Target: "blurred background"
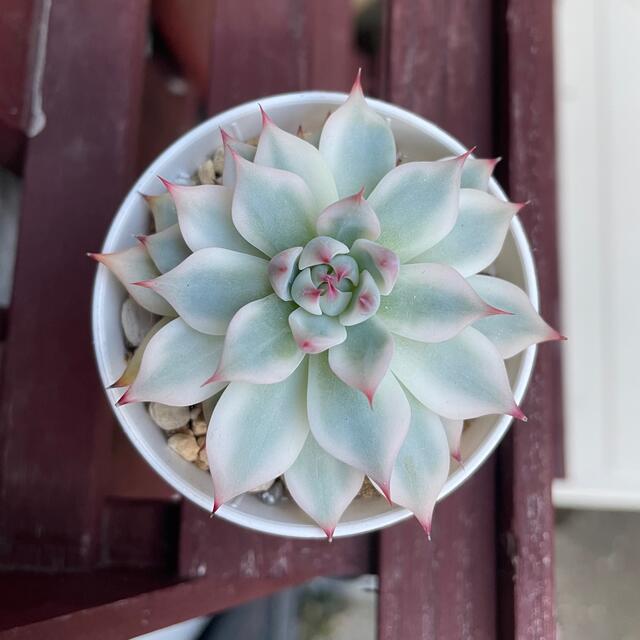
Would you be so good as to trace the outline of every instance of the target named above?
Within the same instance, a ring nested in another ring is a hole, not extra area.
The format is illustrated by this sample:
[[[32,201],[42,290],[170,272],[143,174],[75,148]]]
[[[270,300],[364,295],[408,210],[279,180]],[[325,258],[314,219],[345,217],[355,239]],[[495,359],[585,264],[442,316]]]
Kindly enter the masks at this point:
[[[640,428],[636,403],[640,387],[640,299],[636,277],[640,270],[640,208],[636,191],[640,140],[640,0],[553,0],[556,127],[555,137],[562,330],[570,339],[563,347],[563,433],[557,438],[553,498],[556,514],[555,564],[558,637],[567,640],[631,640],[640,638],[640,553],[637,546],[640,539]],[[219,39],[226,44],[243,40],[254,21],[263,22],[256,51],[269,52],[269,23],[297,19],[282,3],[264,2],[264,14],[244,16],[240,4],[198,0],[152,0],[146,41],[142,105],[133,175],[138,173],[173,140],[207,116],[231,104],[297,87],[305,69],[312,67],[316,77],[331,77],[331,88],[348,89],[357,66],[364,66],[368,94],[381,95],[387,79],[381,53],[388,44],[382,36],[385,7],[381,0],[350,0],[352,21],[347,30],[326,34],[321,50],[308,51],[309,60],[272,59],[273,79],[267,70],[248,95],[235,74],[253,62],[248,52],[216,48],[214,11],[235,12],[234,33]],[[0,0],[0,339],[5,330],[6,310],[11,304],[26,147],[47,125],[47,106],[42,100],[42,81],[46,60],[48,20],[52,0],[39,2]],[[321,579],[213,618],[198,618],[147,637],[156,639],[205,638],[344,639],[375,638],[377,586],[375,575],[351,580]],[[133,469],[125,481],[118,473],[110,479],[110,492],[141,498],[168,495],[168,490],[142,466],[119,431],[112,442],[116,464]],[[211,50],[219,57],[234,56],[232,71],[218,75],[209,68]],[[291,85],[273,90],[273,81],[283,66],[291,67]],[[337,3],[317,1],[310,5],[312,14],[335,10]],[[473,11],[492,2],[456,2],[459,11]],[[292,38],[299,38],[304,25],[292,25]],[[484,151],[501,155],[500,148]]]

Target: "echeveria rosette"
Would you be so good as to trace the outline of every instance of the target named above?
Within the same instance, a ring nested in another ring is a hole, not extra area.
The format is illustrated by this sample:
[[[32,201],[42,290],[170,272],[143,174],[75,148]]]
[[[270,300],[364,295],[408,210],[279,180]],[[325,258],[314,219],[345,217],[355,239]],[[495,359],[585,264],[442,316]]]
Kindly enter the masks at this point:
[[[163,317],[137,351],[134,361],[116,384],[129,385],[119,403],[151,401],[190,406],[222,391],[212,415],[206,443],[215,496],[214,508],[282,474],[293,498],[329,537],[367,475],[390,500],[413,511],[427,532],[436,500],[449,472],[450,455],[459,461],[463,420],[489,414],[507,414],[525,420],[513,397],[503,361],[534,343],[562,337],[537,315],[525,293],[506,280],[478,274],[497,258],[518,205],[500,200],[486,192],[495,161],[462,156],[435,161],[396,163],[396,145],[389,123],[367,104],[357,80],[346,102],[325,121],[317,146],[279,128],[264,112],[257,148],[223,134],[225,153],[223,185],[184,186],[165,182],[167,194],[147,198],[155,221],[155,233],[141,238],[139,245],[118,253],[94,256],[114,273],[141,306]]]

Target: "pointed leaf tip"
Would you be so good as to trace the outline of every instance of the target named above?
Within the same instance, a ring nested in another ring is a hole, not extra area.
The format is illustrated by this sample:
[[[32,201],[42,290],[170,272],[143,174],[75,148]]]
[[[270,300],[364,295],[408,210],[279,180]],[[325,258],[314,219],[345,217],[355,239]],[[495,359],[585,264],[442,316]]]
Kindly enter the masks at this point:
[[[264,127],[270,124],[274,124],[273,121],[266,112],[260,103],[258,103],[261,115],[262,127]]]
[[[162,183],[165,188],[170,192],[174,185],[173,183],[159,175],[157,175],[157,177]]]
[[[361,94],[363,93],[361,81],[362,73],[362,69],[363,68],[359,67],[353,84],[351,90],[351,94],[359,92]]]
[[[130,388],[125,391],[125,392],[118,400],[115,405],[120,407],[131,403],[136,402],[136,400],[132,398],[130,392]]]
[[[527,416],[524,413],[521,408],[516,405],[508,415],[510,415],[516,419],[521,421],[523,422],[527,422],[528,420]]]

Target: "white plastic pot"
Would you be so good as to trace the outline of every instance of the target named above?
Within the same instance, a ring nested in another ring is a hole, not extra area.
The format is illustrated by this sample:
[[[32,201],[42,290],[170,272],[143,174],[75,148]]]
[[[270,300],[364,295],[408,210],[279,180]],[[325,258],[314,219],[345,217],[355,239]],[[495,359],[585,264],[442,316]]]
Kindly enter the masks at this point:
[[[174,181],[192,175],[200,164],[221,144],[219,127],[223,127],[242,140],[259,135],[261,122],[257,101],[236,107],[210,119],[183,136],[160,155],[134,185],[116,215],[101,251],[110,253],[133,245],[135,235],[147,231],[149,213],[140,193],[160,193],[162,188],[157,175]],[[160,476],[186,498],[210,512],[213,504],[212,485],[209,474],[182,459],[167,447],[165,433],[153,423],[142,404],[114,406],[122,391],[107,390],[107,396],[122,427],[139,452]],[[120,322],[120,308],[125,295],[124,289],[102,265],[96,277],[92,309],[93,334],[99,372],[105,388],[120,375],[125,365],[125,344]],[[267,533],[300,538],[321,538],[325,535],[292,501],[285,500],[274,506],[265,505],[255,496],[247,494],[220,508],[216,515],[236,524]],[[388,118],[400,149],[407,160],[432,160],[465,152],[464,146],[435,125],[405,110],[378,100],[368,100],[372,107]],[[300,123],[308,130],[320,128],[328,112],[344,102],[346,95],[341,93],[305,92],[268,97],[259,101],[275,122],[286,130],[295,131]],[[489,456],[508,430],[512,418],[507,416],[489,416],[473,420],[463,433],[461,448],[465,468],[454,465],[440,496],[444,498],[468,479]],[[496,274],[515,283],[527,292],[534,306],[538,309],[538,291],[533,257],[522,226],[516,216],[512,222],[503,251],[496,262]],[[347,510],[335,532],[335,537],[365,533],[391,525],[410,517],[410,512],[400,507],[392,507],[382,497],[355,500]],[[517,403],[522,401],[533,370],[536,348],[532,346],[506,363]],[[491,180],[490,190],[493,195],[506,199],[497,181]]]

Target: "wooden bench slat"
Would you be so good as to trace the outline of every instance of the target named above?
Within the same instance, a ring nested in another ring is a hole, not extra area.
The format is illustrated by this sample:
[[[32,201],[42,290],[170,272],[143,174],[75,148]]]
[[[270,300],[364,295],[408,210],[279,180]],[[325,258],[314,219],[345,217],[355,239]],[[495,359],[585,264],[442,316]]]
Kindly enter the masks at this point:
[[[90,566],[95,560],[103,483],[113,420],[97,376],[90,335],[90,299],[95,267],[85,256],[85,251],[98,249],[117,206],[133,178],[141,89],[147,3],[124,0],[88,4],[80,0],[56,0],[52,6],[43,90],[47,127],[29,143],[24,178],[22,213],[13,294],[4,357],[0,425],[0,499],[0,567],[60,570]]]

